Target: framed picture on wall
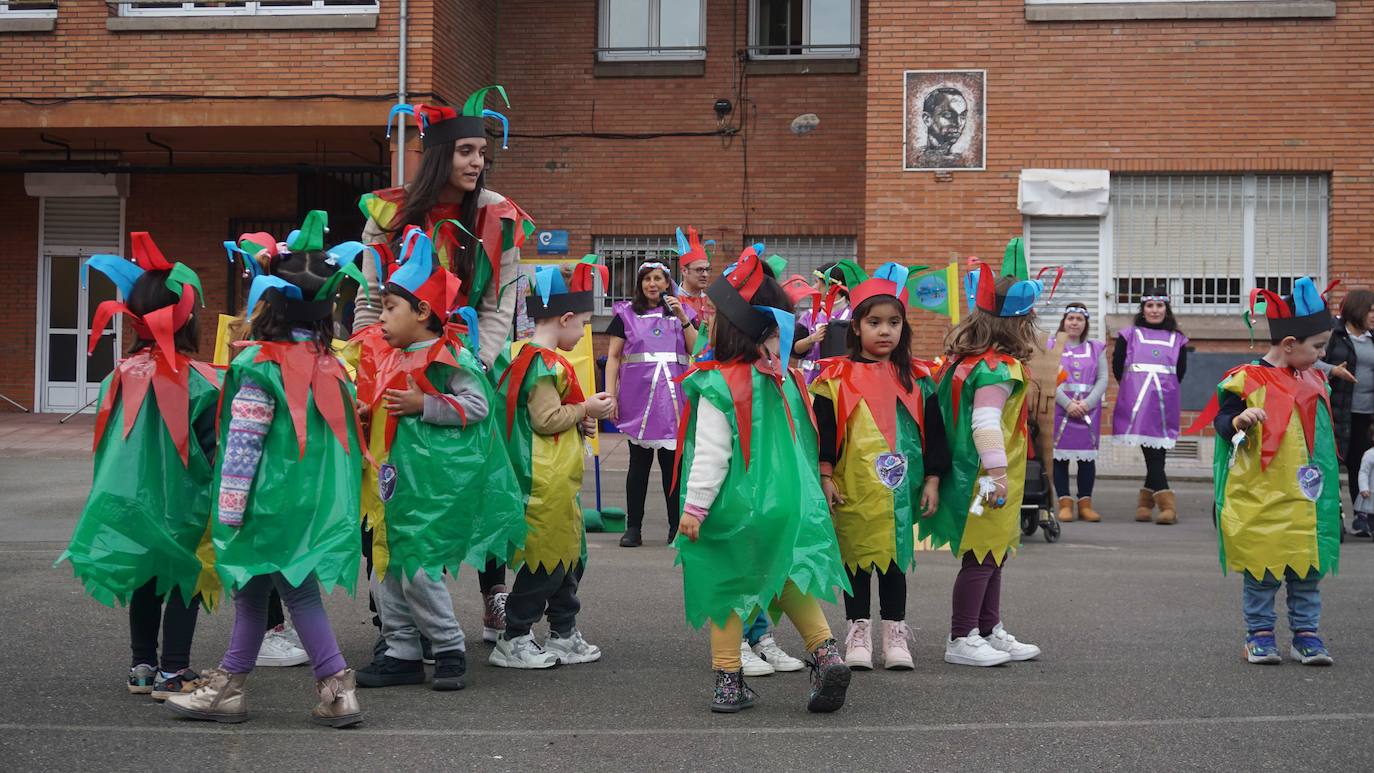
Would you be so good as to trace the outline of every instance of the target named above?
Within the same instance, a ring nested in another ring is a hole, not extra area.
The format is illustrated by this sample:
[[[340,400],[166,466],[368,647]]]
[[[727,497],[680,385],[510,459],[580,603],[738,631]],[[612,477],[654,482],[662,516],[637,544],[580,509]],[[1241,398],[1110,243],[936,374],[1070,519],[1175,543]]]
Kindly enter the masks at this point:
[[[986,132],[986,70],[909,70],[904,72],[904,169],[910,171],[981,171],[985,169]]]

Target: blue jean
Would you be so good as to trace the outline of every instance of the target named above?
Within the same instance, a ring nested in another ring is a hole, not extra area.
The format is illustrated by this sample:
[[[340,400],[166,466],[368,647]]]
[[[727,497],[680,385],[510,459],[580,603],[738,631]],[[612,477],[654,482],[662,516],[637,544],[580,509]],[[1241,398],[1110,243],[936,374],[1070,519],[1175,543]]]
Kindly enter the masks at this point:
[[[768,615],[766,611],[759,613],[755,618],[752,624],[745,630],[744,634],[745,638],[751,646],[756,645],[765,636],[769,634],[770,628],[770,623]]]
[[[1320,578],[1316,573],[1310,573],[1306,579],[1299,579],[1294,571],[1286,568],[1284,579],[1287,583],[1286,603],[1290,628],[1293,632],[1314,632],[1318,630],[1321,610],[1320,592],[1318,585]],[[1248,632],[1273,631],[1277,621],[1275,598],[1282,581],[1267,571],[1262,579],[1256,579],[1248,572],[1244,573],[1243,594],[1243,612]]]

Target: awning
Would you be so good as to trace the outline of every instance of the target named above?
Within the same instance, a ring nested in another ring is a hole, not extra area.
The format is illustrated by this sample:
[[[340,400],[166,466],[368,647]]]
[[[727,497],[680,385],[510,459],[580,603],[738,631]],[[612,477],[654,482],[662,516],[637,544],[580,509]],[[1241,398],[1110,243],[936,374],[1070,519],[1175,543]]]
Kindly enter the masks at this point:
[[[1018,195],[1018,208],[1022,214],[1030,216],[1100,216],[1106,214],[1108,207],[1110,184],[1108,170],[1034,169],[1026,169],[1021,171]]]

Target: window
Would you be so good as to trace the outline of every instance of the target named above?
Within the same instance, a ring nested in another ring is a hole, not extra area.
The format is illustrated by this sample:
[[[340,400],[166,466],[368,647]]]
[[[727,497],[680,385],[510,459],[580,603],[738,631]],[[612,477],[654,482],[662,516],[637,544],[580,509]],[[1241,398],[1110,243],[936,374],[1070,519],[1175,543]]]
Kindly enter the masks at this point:
[[[752,0],[750,7],[750,56],[756,58],[856,58],[859,54],[859,0]]]
[[[1038,312],[1044,318],[1041,324],[1048,324],[1052,330],[1064,306],[1071,302],[1083,303],[1088,309],[1090,320],[1100,321],[1101,296],[1099,290],[1100,244],[1100,217],[1033,216],[1025,218],[1024,233],[1029,264],[1036,269],[1047,266],[1061,266],[1065,272],[1053,299],[1047,304],[1042,304]]]
[[[600,0],[598,58],[603,61],[664,60],[701,59],[705,57],[704,35],[705,21],[705,0]]]
[[[260,15],[359,14],[377,14],[379,0],[252,0],[217,2],[183,2],[179,0],[145,0],[141,2],[117,2],[119,16],[189,16]]]
[[[1114,279],[1111,293],[1116,313],[1131,313],[1145,288],[1157,284],[1167,285],[1175,309],[1185,313],[1237,314],[1256,284],[1280,291],[1290,290],[1292,278],[1305,275],[1324,283],[1326,270],[1328,194],[1328,178],[1324,175],[1148,176],[1113,176],[1110,195],[1111,247]]]
[[[787,260],[786,272],[779,280],[796,273],[810,280],[813,272],[823,264],[844,259],[857,259],[857,238],[850,236],[828,237],[787,236],[762,236],[750,236],[749,244],[763,242],[765,257],[776,254]]]
[[[7,18],[55,18],[57,14],[57,2],[53,0],[0,0],[0,16]]]
[[[593,252],[602,257],[610,272],[611,286],[605,290],[598,308],[597,314],[610,314],[614,302],[632,299],[634,292],[634,281],[640,264],[647,261],[658,261],[671,268],[674,280],[678,279],[676,240],[671,237],[656,236],[644,237],[601,236],[593,238]]]

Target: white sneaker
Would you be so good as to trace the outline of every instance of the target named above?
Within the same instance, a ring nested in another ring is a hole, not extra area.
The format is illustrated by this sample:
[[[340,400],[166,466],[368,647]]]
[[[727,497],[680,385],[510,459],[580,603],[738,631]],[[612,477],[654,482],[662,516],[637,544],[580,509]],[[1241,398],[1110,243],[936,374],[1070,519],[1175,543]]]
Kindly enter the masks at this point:
[[[566,665],[589,663],[599,660],[602,654],[600,648],[587,642],[579,630],[574,629],[568,638],[562,638],[552,631],[546,639],[544,646],[546,654],[554,655],[559,663]]]
[[[747,677],[760,677],[772,675],[776,670],[774,666],[759,657],[750,647],[746,641],[742,640],[740,644],[740,656],[743,675]]]
[[[1015,637],[1007,632],[1000,622],[994,628],[991,635],[985,640],[992,648],[1009,655],[1011,661],[1024,661],[1033,659],[1041,655],[1041,649],[1035,645],[1018,641]]]
[[[787,653],[776,643],[772,634],[768,634],[761,638],[758,644],[754,646],[754,652],[777,672],[792,672],[799,671],[805,668],[805,663],[801,660],[791,656]]]
[[[1008,662],[1011,658],[1008,653],[995,649],[974,629],[968,636],[948,639],[944,659],[947,663],[972,666],[995,666]]]
[[[544,650],[534,639],[531,633],[512,640],[503,638],[499,639],[489,657],[489,663],[494,666],[525,669],[541,669],[554,667],[560,662],[557,656]]]
[[[287,667],[300,665],[309,662],[309,656],[300,644],[294,629],[279,626],[267,633],[263,640],[255,665],[262,667]]]

